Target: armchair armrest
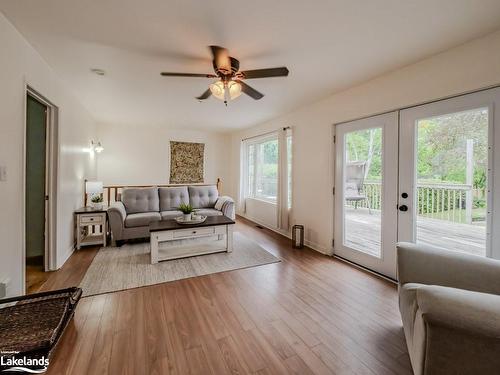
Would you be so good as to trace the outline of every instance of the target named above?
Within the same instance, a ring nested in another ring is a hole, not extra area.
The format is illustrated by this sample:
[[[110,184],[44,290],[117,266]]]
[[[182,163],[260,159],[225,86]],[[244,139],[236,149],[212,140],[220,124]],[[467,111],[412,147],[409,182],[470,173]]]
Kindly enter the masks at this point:
[[[216,205],[215,203],[215,208],[221,211],[227,217],[233,220],[235,219],[235,205],[234,201],[231,197],[227,196],[220,196],[217,200]]]
[[[398,275],[400,285],[407,283],[418,283],[430,285],[437,285],[454,288],[463,289],[479,292],[495,294],[500,295],[500,261],[473,255],[444,250],[429,246],[419,244],[407,243],[399,243],[397,246],[397,253]]]
[[[113,240],[121,240],[125,222],[127,215],[124,204],[120,202],[114,202],[107,210],[109,222],[110,227],[113,238]]]
[[[500,338],[500,296],[493,294],[476,292],[460,289],[431,285],[422,286],[416,290],[417,302],[425,321],[450,328],[464,331],[472,333],[476,335],[481,335],[496,338]]]

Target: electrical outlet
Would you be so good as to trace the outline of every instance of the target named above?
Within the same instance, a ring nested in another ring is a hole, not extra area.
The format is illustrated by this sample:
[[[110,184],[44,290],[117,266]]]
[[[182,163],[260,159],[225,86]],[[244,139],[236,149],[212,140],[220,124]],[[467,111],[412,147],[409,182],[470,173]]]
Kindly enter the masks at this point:
[[[7,167],[5,166],[0,166],[0,181],[7,181]]]

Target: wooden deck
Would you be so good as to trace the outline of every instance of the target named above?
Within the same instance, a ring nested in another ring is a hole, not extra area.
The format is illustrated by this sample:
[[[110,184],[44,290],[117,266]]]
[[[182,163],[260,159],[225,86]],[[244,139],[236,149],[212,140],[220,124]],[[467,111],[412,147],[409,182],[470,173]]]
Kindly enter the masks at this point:
[[[486,243],[486,230],[484,225],[475,225],[455,223],[448,221],[423,217],[419,216],[417,220],[417,242],[440,247],[451,250],[477,255],[485,256]],[[374,210],[369,214],[368,210],[364,208],[355,209],[348,207],[346,209],[346,245],[373,255],[379,256],[381,240],[380,239],[380,211]]]

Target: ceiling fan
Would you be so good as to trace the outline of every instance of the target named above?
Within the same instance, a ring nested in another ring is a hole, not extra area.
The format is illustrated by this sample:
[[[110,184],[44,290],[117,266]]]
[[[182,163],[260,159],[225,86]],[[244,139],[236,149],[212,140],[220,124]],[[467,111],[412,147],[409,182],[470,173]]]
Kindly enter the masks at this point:
[[[216,46],[209,46],[213,57],[213,66],[215,74],[178,73],[168,72],[162,72],[161,76],[180,77],[191,77],[214,78],[218,80],[209,85],[209,88],[201,95],[195,98],[201,101],[207,99],[212,95],[219,99],[224,101],[227,107],[227,102],[240,96],[242,92],[256,100],[261,99],[264,95],[247,84],[242,80],[251,79],[287,76],[289,72],[286,67],[282,67],[252,70],[243,71],[239,71],[239,62],[236,58],[229,56],[228,50],[222,47]]]

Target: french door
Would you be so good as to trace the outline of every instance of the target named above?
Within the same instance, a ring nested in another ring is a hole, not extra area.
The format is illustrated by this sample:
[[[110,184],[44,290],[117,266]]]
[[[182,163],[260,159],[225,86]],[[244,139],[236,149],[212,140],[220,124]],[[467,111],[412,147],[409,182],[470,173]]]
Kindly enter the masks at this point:
[[[336,146],[335,229],[334,254],[392,278],[396,278],[396,262],[395,245],[397,241],[407,241],[436,246],[448,250],[500,259],[500,199],[492,199],[500,190],[500,173],[494,173],[495,167],[500,168],[500,152],[494,152],[494,145],[500,145],[500,116],[495,116],[495,109],[500,107],[500,89],[496,88],[382,115],[336,125]]]
[[[391,113],[337,125],[335,132],[336,141],[335,206],[335,230],[334,250],[335,254],[395,279],[395,247],[397,236],[397,213],[395,209],[397,202],[398,152],[398,112]]]

